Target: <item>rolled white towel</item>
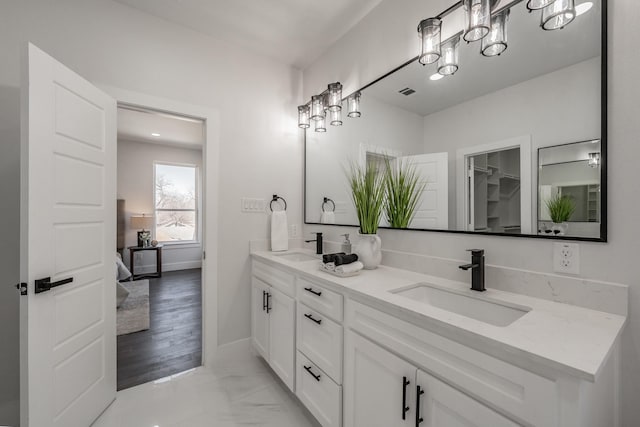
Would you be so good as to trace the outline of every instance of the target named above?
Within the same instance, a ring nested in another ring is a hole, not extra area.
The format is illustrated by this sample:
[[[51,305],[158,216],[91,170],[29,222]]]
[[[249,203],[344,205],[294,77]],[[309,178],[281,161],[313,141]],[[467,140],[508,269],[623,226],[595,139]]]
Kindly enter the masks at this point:
[[[339,274],[343,274],[352,273],[362,270],[364,266],[361,261],[357,261],[349,264],[345,264],[335,267],[335,272]]]

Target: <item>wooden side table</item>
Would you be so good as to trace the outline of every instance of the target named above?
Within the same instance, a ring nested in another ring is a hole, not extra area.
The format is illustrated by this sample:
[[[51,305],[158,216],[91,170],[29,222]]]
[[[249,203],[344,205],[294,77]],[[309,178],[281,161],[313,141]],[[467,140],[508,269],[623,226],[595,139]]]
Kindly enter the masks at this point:
[[[132,246],[127,248],[130,253],[130,269],[132,277],[132,280],[149,277],[158,278],[162,276],[162,244],[158,244],[157,246],[142,247],[136,246]],[[135,270],[134,257],[135,253],[141,251],[156,251],[156,272],[154,273],[142,274],[136,275]]]

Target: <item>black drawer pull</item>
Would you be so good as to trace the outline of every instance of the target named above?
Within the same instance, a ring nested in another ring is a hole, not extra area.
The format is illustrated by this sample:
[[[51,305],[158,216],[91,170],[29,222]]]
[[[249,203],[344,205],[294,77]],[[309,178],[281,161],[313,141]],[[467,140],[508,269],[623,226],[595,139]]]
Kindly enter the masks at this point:
[[[322,319],[316,319],[310,314],[305,314],[304,316],[315,323],[320,325],[322,323]]]
[[[321,375],[319,373],[318,375],[314,374],[311,370],[311,366],[305,366],[303,365],[305,370],[317,381],[320,382]]]
[[[268,291],[266,294],[266,312],[269,313],[272,309],[272,308],[269,303],[269,301],[272,296]]]
[[[35,292],[36,294],[48,291],[52,288],[64,285],[73,282],[73,278],[72,277],[55,282],[51,282],[51,277],[45,277],[47,278],[35,280]]]
[[[310,287],[308,288],[304,288],[304,290],[313,294],[317,296],[321,296],[322,294],[322,292],[321,291],[317,291],[313,290],[314,289]]]
[[[406,412],[408,412],[410,408],[408,407],[406,403],[407,391],[407,386],[410,385],[410,381],[408,380],[406,376],[404,376],[403,379],[403,387],[402,408],[402,419],[405,420],[406,418]]]
[[[416,422],[415,426],[418,427],[424,420],[420,415],[420,404],[421,396],[425,393],[423,389],[418,385],[417,388],[416,409]]]
[[[267,293],[264,289],[263,292],[263,311],[265,311],[267,307],[266,297]]]

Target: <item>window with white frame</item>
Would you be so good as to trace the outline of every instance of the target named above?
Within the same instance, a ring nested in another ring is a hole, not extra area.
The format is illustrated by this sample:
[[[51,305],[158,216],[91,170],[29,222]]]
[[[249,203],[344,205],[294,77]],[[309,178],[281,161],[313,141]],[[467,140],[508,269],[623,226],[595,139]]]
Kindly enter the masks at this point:
[[[199,215],[198,211],[199,201],[198,169],[196,165],[182,165],[156,162],[154,166],[155,188],[155,238],[160,242],[193,242],[198,241],[198,221]]]

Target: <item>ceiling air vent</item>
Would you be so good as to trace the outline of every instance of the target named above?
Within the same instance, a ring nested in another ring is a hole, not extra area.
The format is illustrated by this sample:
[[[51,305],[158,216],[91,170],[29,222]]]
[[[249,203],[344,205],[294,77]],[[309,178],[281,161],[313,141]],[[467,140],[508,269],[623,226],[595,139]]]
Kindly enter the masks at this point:
[[[403,89],[398,92],[402,94],[408,96],[416,92],[415,91],[415,90],[407,87]]]

